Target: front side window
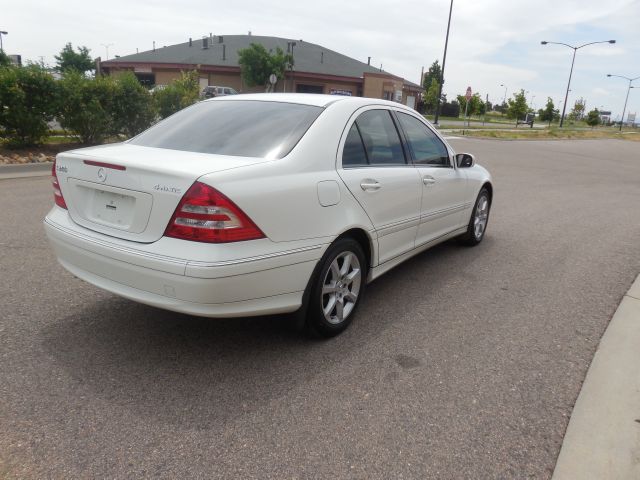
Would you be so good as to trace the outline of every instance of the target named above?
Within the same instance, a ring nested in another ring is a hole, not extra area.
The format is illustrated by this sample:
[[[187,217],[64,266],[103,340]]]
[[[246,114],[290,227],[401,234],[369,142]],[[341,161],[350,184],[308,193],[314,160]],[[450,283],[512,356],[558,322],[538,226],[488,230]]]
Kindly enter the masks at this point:
[[[367,160],[370,165],[406,165],[404,153],[399,135],[391,116],[389,110],[368,110],[360,115],[356,120],[356,124],[366,151]]]
[[[442,141],[425,125],[417,119],[407,114],[397,112],[397,116],[404,132],[415,163],[421,165],[448,167],[450,166],[448,151]]]
[[[299,141],[322,111],[322,107],[279,102],[246,100],[236,101],[230,100],[201,102],[180,111],[142,133],[129,142],[134,145],[222,155],[279,159],[287,155]]]

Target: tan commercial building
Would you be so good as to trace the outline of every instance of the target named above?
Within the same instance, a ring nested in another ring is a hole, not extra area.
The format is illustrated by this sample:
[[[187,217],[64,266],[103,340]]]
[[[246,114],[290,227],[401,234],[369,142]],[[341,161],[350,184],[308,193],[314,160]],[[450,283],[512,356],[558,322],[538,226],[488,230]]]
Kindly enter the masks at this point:
[[[133,71],[141,82],[150,86],[168,84],[174,80],[185,70],[198,70],[201,88],[210,85],[231,87],[240,92],[259,92],[264,90],[263,86],[248,87],[243,80],[238,62],[238,50],[249,47],[251,43],[261,44],[268,50],[275,52],[277,47],[293,55],[295,65],[285,73],[285,79],[276,84],[275,91],[293,91],[303,93],[317,93],[360,96],[393,100],[415,107],[423,90],[419,85],[364,63],[318,45],[300,40],[248,35],[233,35],[211,36],[200,39],[108,60],[101,63],[101,70],[105,73],[115,75],[123,71]]]

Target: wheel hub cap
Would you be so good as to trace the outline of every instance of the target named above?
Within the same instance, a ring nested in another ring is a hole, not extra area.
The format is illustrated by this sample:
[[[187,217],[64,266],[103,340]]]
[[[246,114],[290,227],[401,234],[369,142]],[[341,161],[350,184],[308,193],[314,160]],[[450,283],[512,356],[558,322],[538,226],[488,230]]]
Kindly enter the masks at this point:
[[[324,278],[321,299],[321,303],[325,319],[332,324],[338,324],[342,322],[350,315],[354,308],[361,288],[361,267],[357,256],[351,252],[343,252],[335,257],[331,264]]]

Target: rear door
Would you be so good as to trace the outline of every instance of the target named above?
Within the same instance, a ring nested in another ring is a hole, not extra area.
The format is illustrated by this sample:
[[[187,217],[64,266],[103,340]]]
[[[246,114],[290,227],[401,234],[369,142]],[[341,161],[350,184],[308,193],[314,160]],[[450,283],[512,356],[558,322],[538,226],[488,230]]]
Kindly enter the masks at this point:
[[[409,114],[397,111],[396,115],[405,137],[413,161],[418,171],[421,191],[421,212],[416,241],[416,247],[447,234],[460,227],[464,224],[463,211],[466,207],[466,199],[467,179],[465,171],[455,168],[448,150],[443,141],[424,123],[417,118]]]
[[[379,262],[383,263],[414,248],[416,234],[420,216],[421,182],[416,169],[408,162],[396,124],[389,110],[377,107],[360,112],[347,126],[346,133],[342,142],[337,166],[339,175],[370,218],[377,232],[379,247]]]

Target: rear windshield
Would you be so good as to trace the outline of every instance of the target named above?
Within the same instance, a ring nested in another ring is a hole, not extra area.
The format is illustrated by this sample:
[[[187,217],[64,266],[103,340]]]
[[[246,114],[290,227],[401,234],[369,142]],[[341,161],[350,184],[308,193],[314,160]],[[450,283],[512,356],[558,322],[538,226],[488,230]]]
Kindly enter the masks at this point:
[[[203,153],[217,154],[243,157],[282,158],[290,152],[321,112],[322,107],[267,101],[236,100],[232,101],[208,101],[198,103],[175,114],[144,132],[130,141],[131,144],[152,147]]]

